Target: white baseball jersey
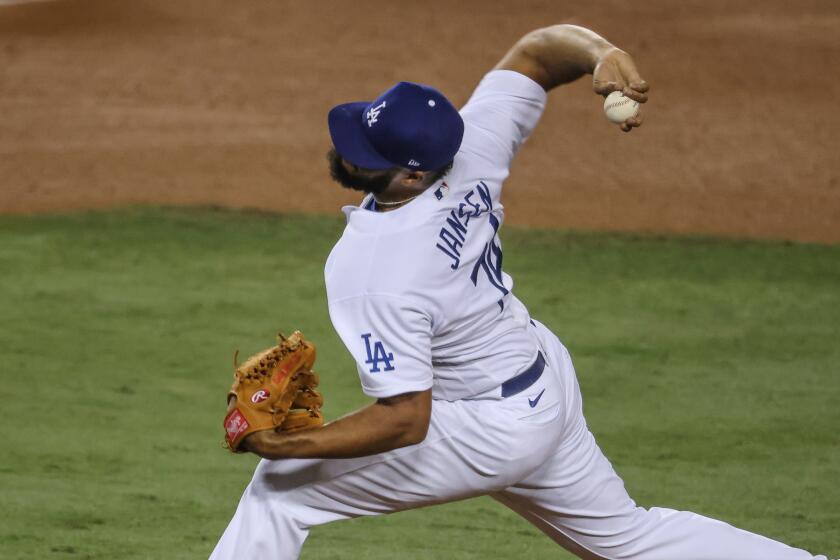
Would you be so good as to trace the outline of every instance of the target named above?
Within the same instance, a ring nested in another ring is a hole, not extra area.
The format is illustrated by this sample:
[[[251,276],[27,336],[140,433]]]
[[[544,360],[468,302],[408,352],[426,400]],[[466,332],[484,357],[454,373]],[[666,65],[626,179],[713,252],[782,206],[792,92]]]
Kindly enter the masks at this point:
[[[547,95],[541,86],[522,74],[498,69],[487,74],[461,112],[465,125],[464,138],[450,174],[408,204],[385,214],[370,210],[375,201],[368,196],[360,207],[345,207],[348,225],[327,261],[325,273],[330,315],[336,330],[355,359],[365,394],[379,398],[432,388],[435,399],[500,398],[499,385],[534,362],[538,345],[529,326],[529,315],[523,304],[512,294],[513,279],[502,271],[502,250],[498,234],[504,215],[499,196],[513,156],[539,121]]]

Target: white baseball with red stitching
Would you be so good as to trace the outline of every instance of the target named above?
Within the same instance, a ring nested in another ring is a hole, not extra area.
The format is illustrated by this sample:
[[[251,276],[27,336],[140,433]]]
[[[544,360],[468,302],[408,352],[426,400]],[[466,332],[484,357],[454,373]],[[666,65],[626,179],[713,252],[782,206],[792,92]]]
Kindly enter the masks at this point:
[[[639,103],[631,98],[624,96],[620,91],[614,91],[607,96],[604,105],[604,111],[607,118],[610,122],[617,124],[622,123],[629,118],[633,117],[638,113]]]

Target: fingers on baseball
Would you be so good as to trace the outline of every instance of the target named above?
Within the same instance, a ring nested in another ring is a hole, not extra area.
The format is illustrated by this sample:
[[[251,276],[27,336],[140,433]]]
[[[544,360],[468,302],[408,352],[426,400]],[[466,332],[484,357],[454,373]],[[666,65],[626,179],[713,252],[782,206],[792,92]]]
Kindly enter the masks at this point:
[[[625,132],[630,132],[634,128],[641,127],[643,120],[641,113],[639,113],[635,116],[627,119],[620,125],[621,130]]]
[[[621,90],[623,95],[636,101],[640,103],[644,103],[649,99],[646,93],[637,90],[631,86],[626,86]]]
[[[622,88],[617,82],[613,81],[608,81],[594,80],[593,84],[593,88],[596,93],[605,96],[609,95],[612,92],[621,90]]]
[[[647,82],[641,78],[633,61],[629,56],[619,60],[620,70],[621,75],[624,79],[625,83],[625,87],[623,87],[622,92],[625,96],[642,103],[647,101],[647,93],[649,89]]]
[[[628,54],[617,60],[620,67],[622,77],[624,77],[629,85],[635,89],[637,85],[645,85],[644,89],[637,89],[641,92],[647,91],[647,87],[644,80],[642,79],[634,62]]]

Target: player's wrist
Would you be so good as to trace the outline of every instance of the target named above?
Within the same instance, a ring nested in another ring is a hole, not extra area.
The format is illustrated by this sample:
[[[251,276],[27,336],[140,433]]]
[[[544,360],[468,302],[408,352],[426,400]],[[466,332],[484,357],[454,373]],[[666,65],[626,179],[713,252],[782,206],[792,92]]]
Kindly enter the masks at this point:
[[[265,459],[277,459],[284,458],[282,443],[283,439],[282,432],[278,432],[273,429],[268,429],[255,432],[247,436],[240,445],[243,450],[253,453]]]

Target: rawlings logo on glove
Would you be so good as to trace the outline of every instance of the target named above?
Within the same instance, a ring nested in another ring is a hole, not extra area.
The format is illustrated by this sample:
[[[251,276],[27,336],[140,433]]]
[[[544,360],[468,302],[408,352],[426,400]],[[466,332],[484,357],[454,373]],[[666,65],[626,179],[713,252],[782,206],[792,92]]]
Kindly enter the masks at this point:
[[[246,436],[256,431],[271,429],[291,431],[320,426],[324,423],[320,408],[323,404],[323,397],[316,389],[319,382],[317,374],[311,371],[316,355],[315,346],[304,338],[300,332],[296,331],[288,338],[278,333],[278,344],[254,355],[236,368],[233,384],[228,394],[228,411],[223,423],[227,448],[235,452],[240,451],[239,446]]]

